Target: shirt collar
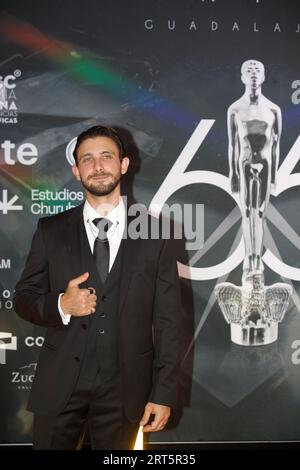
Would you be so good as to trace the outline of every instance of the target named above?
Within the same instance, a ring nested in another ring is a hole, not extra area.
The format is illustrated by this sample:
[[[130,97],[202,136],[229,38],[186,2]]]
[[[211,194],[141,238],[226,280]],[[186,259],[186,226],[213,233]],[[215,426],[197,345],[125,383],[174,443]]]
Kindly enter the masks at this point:
[[[125,221],[125,206],[122,197],[120,197],[120,199],[119,204],[110,211],[105,217],[107,219],[111,221],[112,225],[116,223],[117,221],[119,225],[124,219]],[[86,199],[83,210],[83,214],[85,222],[91,221],[89,222],[91,222],[96,218],[97,218],[101,217],[99,213],[93,208],[87,200]]]

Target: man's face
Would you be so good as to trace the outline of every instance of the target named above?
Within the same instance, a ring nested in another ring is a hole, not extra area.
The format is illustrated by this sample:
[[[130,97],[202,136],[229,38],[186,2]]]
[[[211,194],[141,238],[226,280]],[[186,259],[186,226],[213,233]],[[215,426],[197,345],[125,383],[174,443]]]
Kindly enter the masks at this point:
[[[73,173],[77,180],[81,182],[86,191],[96,196],[103,196],[112,193],[115,189],[119,190],[121,175],[126,173],[129,163],[129,159],[125,156],[121,161],[119,150],[117,145],[110,137],[100,136],[99,137],[89,138],[82,142],[77,151],[77,167],[75,164],[72,168]]]
[[[265,78],[264,69],[264,67],[262,63],[258,61],[246,61],[242,66],[242,80],[245,85],[250,85],[253,87],[260,86],[263,82]]]

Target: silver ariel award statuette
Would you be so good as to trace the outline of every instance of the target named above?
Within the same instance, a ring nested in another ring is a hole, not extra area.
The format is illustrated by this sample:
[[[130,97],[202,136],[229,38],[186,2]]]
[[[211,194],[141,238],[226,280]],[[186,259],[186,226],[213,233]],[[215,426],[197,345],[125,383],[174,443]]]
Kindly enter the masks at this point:
[[[245,86],[245,94],[229,107],[227,116],[229,147],[229,160],[231,191],[239,194],[240,206],[242,217],[242,228],[245,250],[245,255],[243,266],[242,286],[237,286],[228,282],[218,284],[215,288],[215,294],[222,312],[231,329],[231,340],[235,343],[241,345],[264,345],[276,341],[278,336],[278,323],[282,321],[289,304],[292,288],[287,283],[278,283],[265,287],[264,268],[262,258],[265,213],[269,200],[271,191],[275,189],[279,155],[279,147],[281,131],[281,109],[265,97],[260,90],[265,77],[264,66],[261,62],[254,60],[248,60],[241,66],[241,78]]]

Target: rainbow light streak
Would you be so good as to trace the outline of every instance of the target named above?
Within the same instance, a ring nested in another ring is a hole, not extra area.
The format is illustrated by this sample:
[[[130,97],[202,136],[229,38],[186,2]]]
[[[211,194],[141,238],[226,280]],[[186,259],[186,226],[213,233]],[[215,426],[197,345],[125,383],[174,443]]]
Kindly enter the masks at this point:
[[[131,83],[124,77],[116,73],[106,66],[98,64],[81,53],[76,53],[71,45],[57,40],[51,37],[46,35],[30,25],[26,24],[3,13],[0,17],[0,33],[8,40],[21,46],[40,53],[54,62],[72,75],[79,79],[87,81],[92,84],[101,86],[106,90],[125,99],[129,106],[134,106],[144,110],[149,114],[166,122],[170,125],[178,126],[186,130],[190,131],[194,129],[199,120],[197,116],[193,116],[180,109],[175,105],[156,95]]]

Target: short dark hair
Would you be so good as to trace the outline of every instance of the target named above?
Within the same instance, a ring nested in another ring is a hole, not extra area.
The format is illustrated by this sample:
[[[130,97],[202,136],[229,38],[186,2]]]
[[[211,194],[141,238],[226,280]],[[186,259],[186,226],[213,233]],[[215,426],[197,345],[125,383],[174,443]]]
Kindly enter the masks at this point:
[[[107,137],[113,140],[117,146],[119,150],[121,161],[126,155],[125,146],[116,130],[110,127],[98,125],[87,129],[80,134],[79,134],[73,153],[74,158],[77,166],[78,163],[77,158],[77,154],[79,146],[86,140],[90,138],[102,137]]]

